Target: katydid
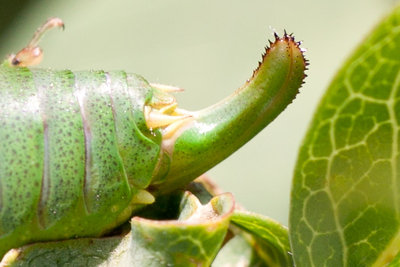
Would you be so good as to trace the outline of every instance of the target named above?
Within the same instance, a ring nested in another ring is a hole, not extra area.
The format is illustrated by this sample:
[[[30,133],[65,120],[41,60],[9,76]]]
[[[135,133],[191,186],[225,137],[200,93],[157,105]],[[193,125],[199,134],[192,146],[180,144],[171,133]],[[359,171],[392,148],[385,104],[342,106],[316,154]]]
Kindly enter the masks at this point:
[[[292,35],[275,36],[275,41],[270,43],[257,69],[245,84],[224,100],[208,108],[194,112],[180,109],[171,92],[181,90],[174,87],[149,83],[141,76],[120,71],[80,71],[39,69],[30,67],[40,62],[43,53],[37,42],[47,29],[65,26],[59,18],[51,18],[39,29],[28,46],[15,55],[10,56],[0,67],[0,257],[9,249],[40,241],[68,239],[78,237],[101,236],[129,219],[135,211],[152,202],[159,195],[169,192],[185,185],[230,155],[265,127],[291,103],[303,81],[307,63],[303,56],[303,51]]]

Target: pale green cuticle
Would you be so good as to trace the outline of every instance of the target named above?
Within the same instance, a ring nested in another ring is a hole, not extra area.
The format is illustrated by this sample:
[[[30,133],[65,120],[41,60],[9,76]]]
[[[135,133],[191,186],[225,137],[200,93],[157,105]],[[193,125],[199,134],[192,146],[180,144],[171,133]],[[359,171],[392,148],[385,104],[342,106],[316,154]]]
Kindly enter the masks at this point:
[[[137,193],[137,187],[145,187],[151,182],[152,170],[156,164],[160,146],[141,134],[135,135],[135,142],[131,142],[132,131],[128,131],[127,136],[115,135],[126,129],[117,128],[122,124],[115,124],[109,96],[96,89],[109,90],[105,72],[78,72],[45,70],[37,69],[31,71],[25,68],[11,68],[3,64],[0,71],[1,99],[0,106],[3,111],[0,115],[2,125],[0,132],[1,161],[10,163],[0,165],[0,239],[0,255],[10,248],[40,240],[63,239],[75,236],[97,236],[125,221],[129,217],[133,207],[130,202],[133,195]],[[134,123],[134,116],[139,125],[134,130],[139,133],[144,121],[142,113],[133,113],[133,117],[123,118],[119,116],[125,113],[122,104],[126,103],[132,109],[132,101],[127,100],[130,96],[126,94],[125,99],[114,103],[119,123],[121,118]],[[131,157],[132,151],[123,145],[126,141],[125,136],[133,147],[133,156],[140,152],[140,157],[149,159],[146,164],[136,164],[125,170],[123,164],[128,162],[122,160],[122,156]],[[82,112],[90,128],[91,135],[87,137],[90,142],[91,162],[86,170],[84,165],[85,153],[84,126]],[[130,81],[137,79],[142,85],[133,102],[137,106],[143,105],[146,91],[150,89],[139,76],[132,75]],[[80,107],[76,98],[77,89],[86,94]],[[116,78],[123,73],[109,73],[111,82]],[[129,184],[128,179],[133,180],[132,176],[141,178]],[[47,145],[48,156],[44,158],[44,152]],[[88,174],[85,186],[84,173]],[[126,83],[127,79],[122,79],[121,83]]]

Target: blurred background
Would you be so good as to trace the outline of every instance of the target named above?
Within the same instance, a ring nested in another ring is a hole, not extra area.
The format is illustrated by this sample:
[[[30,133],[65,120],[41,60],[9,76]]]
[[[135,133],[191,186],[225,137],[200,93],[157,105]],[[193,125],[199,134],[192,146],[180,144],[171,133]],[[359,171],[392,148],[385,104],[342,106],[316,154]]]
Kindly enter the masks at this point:
[[[302,47],[307,49],[306,57],[310,62],[308,76],[299,96],[277,119],[251,141],[229,158],[207,173],[226,191],[232,192],[238,202],[248,209],[271,217],[287,225],[291,182],[298,150],[319,100],[343,61],[378,21],[393,8],[397,1],[391,0],[340,0],[332,1],[310,0],[253,0],[249,1],[229,0],[213,1],[209,0],[195,1],[161,0],[144,1],[134,0],[71,0],[65,1],[43,0],[21,0],[9,1],[1,0],[0,23],[0,56],[16,52],[29,42],[34,31],[50,16],[58,16],[64,20],[66,27],[64,32],[54,30],[48,33],[41,44],[45,54],[41,67],[79,70],[88,69],[123,70],[140,74],[150,81],[182,87],[186,91],[176,96],[182,109],[195,110],[211,105],[231,93],[248,79],[260,58],[268,39],[273,40],[273,30],[282,35],[284,29],[294,34],[297,40],[303,41]]]

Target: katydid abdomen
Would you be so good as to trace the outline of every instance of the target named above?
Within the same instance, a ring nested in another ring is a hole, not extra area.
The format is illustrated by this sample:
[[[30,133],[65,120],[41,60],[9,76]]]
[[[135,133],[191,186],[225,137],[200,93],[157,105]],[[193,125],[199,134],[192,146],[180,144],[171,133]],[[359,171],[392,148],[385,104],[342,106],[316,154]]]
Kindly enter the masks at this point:
[[[159,157],[161,136],[159,130],[151,131],[146,127],[143,113],[144,103],[154,95],[154,89],[140,77],[122,72],[83,72],[32,70],[25,68],[11,68],[5,64],[0,67],[0,158],[0,251],[4,244],[21,243],[25,240],[39,239],[44,235],[51,240],[76,236],[96,236],[119,224],[131,214],[134,202],[146,202],[146,193],[141,190],[148,186]]]
[[[244,144],[274,119],[295,97],[303,81],[306,64],[299,46],[292,37],[285,34],[283,38],[277,37],[267,50],[262,62],[249,81],[232,95],[214,106],[194,113],[178,109],[175,100],[168,92],[167,87],[151,85],[139,76],[120,72],[86,71],[79,72],[46,70],[22,67],[12,67],[7,61],[0,66],[0,256],[11,248],[34,242],[88,236],[99,236],[128,220],[135,210],[154,201],[154,196],[171,191],[186,184],[224,159]]]

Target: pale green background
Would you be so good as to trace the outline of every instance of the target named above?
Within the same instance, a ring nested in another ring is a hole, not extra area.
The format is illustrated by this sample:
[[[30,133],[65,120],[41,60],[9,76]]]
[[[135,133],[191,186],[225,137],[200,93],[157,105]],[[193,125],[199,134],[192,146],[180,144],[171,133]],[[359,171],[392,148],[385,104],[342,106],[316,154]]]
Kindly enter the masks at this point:
[[[207,106],[226,96],[242,85],[257,65],[268,39],[273,39],[273,29],[282,35],[283,29],[295,34],[297,40],[305,41],[302,46],[307,49],[306,57],[310,60],[309,75],[298,97],[281,116],[249,143],[228,159],[211,170],[209,174],[227,191],[233,192],[238,202],[250,210],[264,214],[287,224],[291,181],[298,149],[318,101],[341,63],[356,45],[362,41],[363,37],[396,2],[389,0],[338,0],[334,1],[310,0],[268,0],[247,1],[229,0],[214,1],[142,0],[81,0],[59,1],[41,0],[36,6],[24,11],[2,39],[7,41],[0,45],[0,55],[15,52],[28,42],[33,32],[48,16],[60,16],[65,22],[67,29],[63,32],[53,31],[46,36],[42,45],[46,53],[41,67],[81,69],[122,69],[140,74],[150,81],[183,87],[187,90],[177,97],[181,107],[194,110]]]

